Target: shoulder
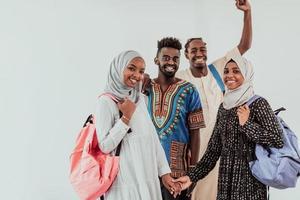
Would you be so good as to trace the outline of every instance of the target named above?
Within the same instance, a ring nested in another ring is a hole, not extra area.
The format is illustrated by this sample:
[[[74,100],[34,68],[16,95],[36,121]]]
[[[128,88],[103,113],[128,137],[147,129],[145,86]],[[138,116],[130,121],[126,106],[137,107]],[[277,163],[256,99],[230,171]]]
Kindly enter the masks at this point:
[[[100,95],[97,99],[97,101],[101,102],[114,103],[114,101],[112,100],[113,99],[106,95]]]
[[[116,103],[109,97],[104,95],[102,95],[98,97],[96,101],[96,113],[95,111],[97,121],[100,123],[113,122],[113,120],[117,119],[119,115],[119,110]]]
[[[187,101],[193,101],[195,103],[199,102],[201,105],[200,98],[200,94],[194,84],[193,84],[189,82],[184,80],[183,82],[184,86],[184,87],[181,94],[179,95],[184,96],[188,99],[190,99]],[[193,106],[192,104],[191,106]]]
[[[148,87],[151,88],[157,87],[160,85],[154,80],[156,79],[150,79],[150,81]]]
[[[99,107],[110,108],[114,109],[112,108],[117,108],[117,105],[115,101],[113,100],[108,96],[104,95],[100,95],[97,99],[97,106]]]
[[[224,118],[226,121],[227,116],[229,115],[226,113],[231,111],[227,110],[223,107],[223,103],[220,103],[218,108],[217,117],[218,123],[215,124],[219,124]]]
[[[179,79],[181,80],[177,83],[180,84],[185,90],[186,91],[190,93],[196,92],[198,93],[196,88],[195,85],[188,81],[181,79]]]
[[[250,110],[251,110],[255,113],[259,115],[268,113],[272,113],[273,112],[271,107],[269,103],[264,97],[261,97],[256,100],[249,106]]]
[[[262,107],[269,106],[269,104],[267,100],[263,97],[261,97],[257,99],[248,107],[252,108],[250,107],[254,108],[257,108]]]
[[[220,103],[218,109],[218,113],[224,113],[228,111],[230,110],[226,110],[223,105],[223,103]],[[233,108],[232,107],[232,109],[233,109]]]
[[[188,72],[189,69],[183,69],[185,70],[181,70],[176,73],[176,77],[180,78],[181,79],[186,79],[186,77],[187,77],[189,73],[188,74],[189,70]]]

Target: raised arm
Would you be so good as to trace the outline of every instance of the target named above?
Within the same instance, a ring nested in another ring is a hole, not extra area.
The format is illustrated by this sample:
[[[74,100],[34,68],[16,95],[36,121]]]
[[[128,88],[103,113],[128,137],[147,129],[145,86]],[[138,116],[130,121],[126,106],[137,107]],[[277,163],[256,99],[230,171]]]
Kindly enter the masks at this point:
[[[248,49],[250,49],[252,42],[252,21],[251,12],[251,8],[250,4],[248,0],[236,0],[236,7],[240,10],[244,12],[244,22],[242,34],[240,42],[238,45],[238,48],[242,56]]]

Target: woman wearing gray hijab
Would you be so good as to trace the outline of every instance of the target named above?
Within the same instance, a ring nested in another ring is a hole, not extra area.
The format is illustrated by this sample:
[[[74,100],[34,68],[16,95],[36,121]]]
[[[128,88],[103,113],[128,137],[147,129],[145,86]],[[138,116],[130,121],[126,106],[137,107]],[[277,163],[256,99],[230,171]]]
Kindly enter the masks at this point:
[[[105,200],[161,200],[161,195],[159,177],[161,177],[163,182],[170,191],[174,184],[170,175],[170,169],[163,150],[158,138],[156,131],[148,114],[145,102],[141,92],[141,83],[145,68],[145,63],[140,54],[135,51],[125,51],[115,57],[111,63],[106,86],[104,92],[114,96],[120,103],[115,103],[111,98],[105,95],[101,95],[98,99],[96,113],[96,126],[100,149],[105,153],[109,153],[114,154],[119,143],[122,143],[120,154],[120,162],[118,175],[110,188],[104,196]],[[120,119],[119,110],[123,113]]]
[[[256,179],[251,173],[248,162],[255,159],[255,147],[256,143],[266,146],[279,148],[283,147],[282,130],[268,102],[263,98],[255,99],[249,107],[245,104],[254,96],[253,83],[253,70],[252,65],[245,59],[241,57],[238,58],[231,58],[224,68],[223,80],[226,87],[224,98],[224,102],[219,107],[216,124],[206,152],[195,168],[189,172],[187,176],[179,178],[177,181],[181,182],[183,189],[190,185],[192,182],[196,182],[206,176],[214,167],[218,159],[220,159],[217,200],[267,200],[267,187]]]

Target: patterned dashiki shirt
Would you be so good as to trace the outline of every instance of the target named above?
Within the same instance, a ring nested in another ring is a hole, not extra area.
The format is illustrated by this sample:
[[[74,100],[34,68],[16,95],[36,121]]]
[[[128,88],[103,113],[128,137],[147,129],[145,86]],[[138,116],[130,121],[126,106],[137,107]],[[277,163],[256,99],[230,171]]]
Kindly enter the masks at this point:
[[[183,176],[188,169],[189,159],[189,149],[188,145],[190,141],[190,130],[202,128],[205,126],[199,94],[194,85],[184,80],[180,80],[168,87],[164,94],[162,93],[160,85],[156,83],[152,80],[148,98],[148,111],[155,127],[161,143],[164,149],[166,156],[171,168],[173,177]]]

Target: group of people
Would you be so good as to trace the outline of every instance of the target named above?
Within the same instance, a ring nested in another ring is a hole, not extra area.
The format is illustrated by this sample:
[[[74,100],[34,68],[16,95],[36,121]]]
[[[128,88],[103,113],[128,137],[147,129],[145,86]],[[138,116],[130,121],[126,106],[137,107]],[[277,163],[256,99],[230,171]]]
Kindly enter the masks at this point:
[[[236,0],[236,7],[244,12],[244,23],[241,39],[237,47],[230,51],[223,57],[207,65],[207,53],[206,44],[202,38],[189,38],[184,46],[184,55],[189,61],[190,67],[178,72],[182,45],[178,39],[171,37],[162,38],[158,43],[156,55],[154,61],[158,68],[158,76],[152,79],[144,77],[145,61],[139,53],[133,50],[125,51],[115,57],[111,63],[107,81],[104,92],[112,94],[118,99],[117,103],[104,94],[97,99],[96,120],[96,125],[99,141],[99,147],[103,152],[114,154],[117,148],[118,144],[122,143],[120,155],[120,170],[114,182],[103,198],[107,200],[199,200],[262,200],[267,199],[267,188],[252,176],[248,164],[248,155],[253,155],[256,143],[279,148],[283,146],[282,131],[268,102],[262,98],[258,99],[248,107],[245,103],[254,96],[253,82],[253,69],[250,62],[241,56],[251,47],[252,35],[251,9],[248,1]]]

